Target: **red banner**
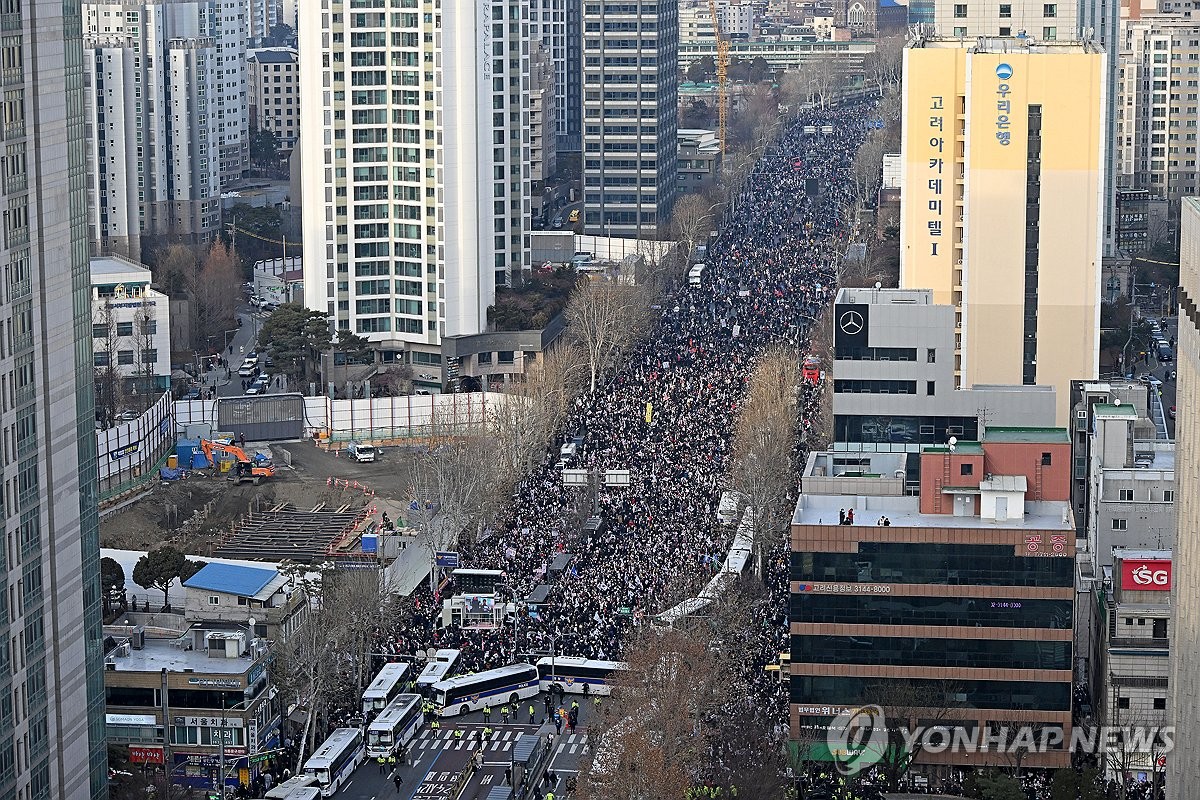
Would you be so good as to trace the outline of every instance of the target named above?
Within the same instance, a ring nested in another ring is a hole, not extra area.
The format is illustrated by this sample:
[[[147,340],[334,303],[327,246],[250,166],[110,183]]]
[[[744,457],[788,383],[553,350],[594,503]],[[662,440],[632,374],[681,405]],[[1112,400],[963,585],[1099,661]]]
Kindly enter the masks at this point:
[[[1163,559],[1155,560],[1131,559],[1122,561],[1122,588],[1126,590],[1147,591],[1170,591],[1172,584],[1171,561]]]
[[[128,749],[131,763],[154,764],[164,764],[164,749],[160,746],[129,745]]]

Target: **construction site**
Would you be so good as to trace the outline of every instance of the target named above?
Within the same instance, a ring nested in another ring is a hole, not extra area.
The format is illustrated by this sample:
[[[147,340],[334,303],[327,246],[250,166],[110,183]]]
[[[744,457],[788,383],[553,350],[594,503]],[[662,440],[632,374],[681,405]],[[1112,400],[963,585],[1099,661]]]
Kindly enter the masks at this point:
[[[260,472],[268,464],[269,473],[238,475],[236,466],[183,470],[179,479],[153,483],[145,492],[101,512],[101,547],[147,551],[167,543],[192,556],[280,560],[285,558],[306,563],[326,559],[351,561],[362,556],[361,536],[380,509],[397,509],[410,490],[407,462],[402,448],[384,448],[374,463],[359,463],[319,448],[308,442],[260,446],[256,452],[271,454],[250,468]]]

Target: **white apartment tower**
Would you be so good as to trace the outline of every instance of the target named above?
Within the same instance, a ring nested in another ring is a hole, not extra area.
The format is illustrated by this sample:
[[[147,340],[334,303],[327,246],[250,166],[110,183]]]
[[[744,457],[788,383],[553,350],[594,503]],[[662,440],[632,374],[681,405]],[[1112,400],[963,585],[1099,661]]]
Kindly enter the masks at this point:
[[[442,337],[483,332],[496,285],[518,280],[529,259],[530,177],[528,4],[517,0],[442,3],[438,0],[325,0],[300,18],[302,194],[303,198],[305,301],[310,308],[327,312],[335,326],[370,338],[393,361],[399,351],[438,353]]]
[[[1126,42],[1122,57],[1120,77],[1120,101],[1117,120],[1118,158],[1121,183],[1129,188],[1149,190],[1152,198],[1177,203],[1182,197],[1196,194],[1200,181],[1197,166],[1197,94],[1200,90],[1200,22],[1177,15],[1151,15],[1126,22],[1124,26]]]
[[[248,164],[247,97],[244,37],[245,13],[207,0],[168,0],[161,2],[84,4],[86,94],[89,131],[89,227],[93,251],[118,253],[139,261],[142,257],[142,242],[157,242],[167,237],[199,244],[211,240],[220,223],[221,189],[243,176]]]
[[[678,64],[679,20],[677,3],[652,0],[621,3],[585,2],[583,12],[583,155],[585,232],[591,234],[649,238],[668,225],[677,190]]]

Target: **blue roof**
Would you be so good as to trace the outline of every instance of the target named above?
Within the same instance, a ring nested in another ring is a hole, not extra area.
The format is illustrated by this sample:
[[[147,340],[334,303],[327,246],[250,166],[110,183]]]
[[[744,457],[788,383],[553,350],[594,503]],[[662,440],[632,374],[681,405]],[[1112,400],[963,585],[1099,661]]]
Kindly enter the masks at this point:
[[[184,583],[185,587],[215,591],[247,597],[255,597],[280,576],[275,568],[261,568],[230,564],[208,563]]]

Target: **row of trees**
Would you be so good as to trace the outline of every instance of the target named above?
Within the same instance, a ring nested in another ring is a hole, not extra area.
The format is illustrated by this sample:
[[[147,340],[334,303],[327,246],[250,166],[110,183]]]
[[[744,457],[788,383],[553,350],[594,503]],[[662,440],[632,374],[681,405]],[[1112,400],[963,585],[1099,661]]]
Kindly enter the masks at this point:
[[[133,568],[132,577],[134,583],[145,589],[162,591],[164,598],[162,610],[171,610],[169,595],[170,587],[176,579],[184,583],[203,567],[207,562],[188,559],[185,554],[171,546],[167,545],[151,551],[140,557]],[[126,579],[124,570],[120,563],[109,557],[102,557],[101,562],[101,586],[106,615],[110,610],[117,595],[123,595]]]
[[[224,332],[237,327],[236,309],[242,280],[234,252],[218,239],[207,251],[201,252],[182,244],[171,245],[156,258],[152,268],[154,282],[173,300],[187,300],[190,307],[189,347],[196,352],[213,352],[222,347],[225,339]]]

